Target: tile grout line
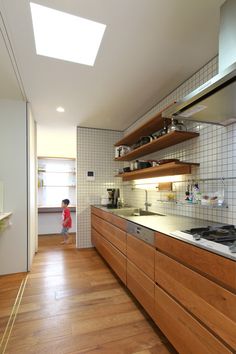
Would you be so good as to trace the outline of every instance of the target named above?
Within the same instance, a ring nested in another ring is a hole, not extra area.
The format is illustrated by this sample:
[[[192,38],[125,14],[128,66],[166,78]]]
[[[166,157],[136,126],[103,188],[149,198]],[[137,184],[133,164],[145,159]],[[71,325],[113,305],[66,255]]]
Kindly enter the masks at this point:
[[[18,314],[19,309],[22,299],[26,285],[28,278],[29,275],[27,274],[25,278],[25,279],[22,280],[16,299],[9,318],[7,325],[1,340],[0,345],[0,354],[4,354],[6,350],[11,334],[13,329],[16,318]],[[5,345],[4,343],[5,341]]]

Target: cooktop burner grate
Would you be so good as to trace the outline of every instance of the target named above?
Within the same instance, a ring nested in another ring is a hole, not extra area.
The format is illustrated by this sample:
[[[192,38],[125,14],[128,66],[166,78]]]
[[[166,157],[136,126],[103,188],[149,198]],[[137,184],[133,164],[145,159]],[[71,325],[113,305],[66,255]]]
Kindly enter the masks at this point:
[[[236,229],[234,225],[225,225],[221,227],[212,227],[208,226],[208,227],[197,228],[193,228],[189,230],[184,231],[193,235],[199,235],[200,237],[210,241],[215,241],[213,242],[221,243],[227,245],[229,245],[236,241]]]

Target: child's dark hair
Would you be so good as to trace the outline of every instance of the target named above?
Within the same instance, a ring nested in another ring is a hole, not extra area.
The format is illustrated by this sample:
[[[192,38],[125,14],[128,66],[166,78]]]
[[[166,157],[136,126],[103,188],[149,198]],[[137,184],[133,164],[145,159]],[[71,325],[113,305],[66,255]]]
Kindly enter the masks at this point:
[[[70,204],[70,200],[69,199],[65,199],[61,201],[63,202],[63,203],[68,206]]]

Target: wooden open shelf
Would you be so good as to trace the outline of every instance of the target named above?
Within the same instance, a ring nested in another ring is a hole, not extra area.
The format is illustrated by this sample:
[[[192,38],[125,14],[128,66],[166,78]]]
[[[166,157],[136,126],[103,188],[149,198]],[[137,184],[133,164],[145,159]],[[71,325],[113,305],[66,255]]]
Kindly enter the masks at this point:
[[[121,157],[114,159],[117,161],[130,161],[140,157],[160,150],[177,144],[196,137],[199,136],[199,133],[192,132],[174,131],[173,131],[159,138],[132,151]]]
[[[162,116],[162,112],[175,103],[173,101],[173,103],[166,107],[161,111],[157,113],[154,117],[149,120],[133,131],[129,134],[128,134],[116,143],[115,146],[127,145],[130,146],[136,143],[141,137],[150,135],[156,132],[164,127],[164,119]],[[167,119],[170,123],[171,119]]]
[[[169,176],[186,174],[190,174],[192,169],[192,166],[199,166],[199,164],[197,163],[179,162],[172,162],[153,167],[147,168],[134,171],[130,172],[127,172],[117,175],[117,177],[122,177],[123,181],[128,181],[137,179],[141,179],[157,177]]]

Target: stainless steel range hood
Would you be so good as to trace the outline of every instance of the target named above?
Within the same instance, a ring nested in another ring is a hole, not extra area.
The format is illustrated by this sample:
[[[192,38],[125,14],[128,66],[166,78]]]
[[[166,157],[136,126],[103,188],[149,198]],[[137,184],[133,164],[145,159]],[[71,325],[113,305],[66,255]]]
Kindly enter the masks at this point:
[[[204,84],[162,113],[162,117],[173,117],[183,119],[222,125],[228,125],[236,122],[236,19],[236,0],[228,0],[221,7],[220,33],[219,44],[219,65],[220,73]]]

